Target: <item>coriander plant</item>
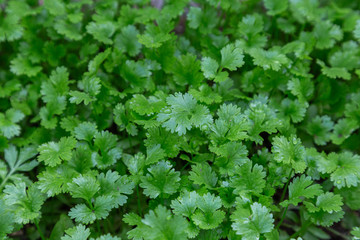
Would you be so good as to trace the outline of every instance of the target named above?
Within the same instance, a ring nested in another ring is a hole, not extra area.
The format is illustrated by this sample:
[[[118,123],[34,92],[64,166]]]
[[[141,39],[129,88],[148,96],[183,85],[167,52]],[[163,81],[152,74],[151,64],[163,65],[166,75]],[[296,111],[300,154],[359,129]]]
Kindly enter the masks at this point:
[[[49,240],[187,240],[221,240],[360,239],[360,1],[345,0],[91,0],[0,0],[0,239]]]

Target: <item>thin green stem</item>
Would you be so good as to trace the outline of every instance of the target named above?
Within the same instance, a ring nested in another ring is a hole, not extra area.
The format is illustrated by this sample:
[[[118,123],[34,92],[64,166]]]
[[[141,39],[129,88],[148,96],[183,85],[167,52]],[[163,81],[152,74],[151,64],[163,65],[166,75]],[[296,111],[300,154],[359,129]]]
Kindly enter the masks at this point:
[[[87,202],[91,210],[94,210],[94,207],[91,201],[92,200],[87,199]]]
[[[97,229],[99,235],[101,235],[101,228],[99,222],[100,221],[96,221],[96,225]],[[91,210],[94,211],[94,207],[90,199],[87,199],[87,202]]]
[[[181,173],[189,164],[189,162],[187,162],[180,170]]]
[[[0,194],[2,190],[9,179],[15,171],[14,170],[14,169],[10,171],[6,176],[2,182],[0,186]]]
[[[327,230],[328,231],[335,235],[336,235],[342,238],[343,239],[349,240],[350,238],[350,237],[343,234],[339,232],[334,229],[330,228],[326,228]]]
[[[41,230],[37,220],[36,221],[35,219],[34,224],[36,227],[38,234],[39,232],[40,237],[42,240],[46,240],[45,236],[44,235]]]
[[[288,205],[283,211],[283,213],[281,219],[278,224],[277,223],[276,229],[279,229],[285,218],[288,208]]]
[[[110,233],[107,223],[104,219],[101,223],[101,224],[103,228],[105,233]]]
[[[97,230],[99,236],[102,235],[101,229],[99,221],[96,220],[96,224]]]
[[[114,225],[110,222],[109,218],[106,218],[105,222],[106,220],[107,229],[109,229],[110,233],[113,234],[115,233],[113,226]]]
[[[284,200],[288,186],[290,182],[293,171],[293,169],[291,169],[290,174],[289,174],[287,182],[284,188],[281,196],[280,201],[281,202]]]
[[[137,196],[137,201],[138,207],[139,215],[142,216],[141,199],[140,198],[139,186],[138,184],[136,188]]]

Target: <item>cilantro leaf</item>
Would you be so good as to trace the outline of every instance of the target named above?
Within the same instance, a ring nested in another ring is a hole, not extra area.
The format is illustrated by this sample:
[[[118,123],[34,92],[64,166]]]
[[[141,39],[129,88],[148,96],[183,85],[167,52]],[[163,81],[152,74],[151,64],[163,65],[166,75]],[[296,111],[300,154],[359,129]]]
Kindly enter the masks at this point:
[[[168,194],[170,195],[176,192],[176,191],[180,185],[179,183],[180,179],[180,173],[175,171],[171,168],[172,166],[169,162],[165,161],[161,161],[156,164],[148,168],[149,173],[145,176],[141,177],[141,181],[140,185],[144,190],[144,194],[152,198],[157,198],[159,195]]]
[[[177,132],[180,136],[185,134],[187,130],[189,130],[193,127],[200,127],[204,125],[208,124],[212,122],[212,117],[209,113],[208,108],[202,105],[198,104],[191,94],[187,94],[175,93],[175,95],[169,96],[166,100],[169,106],[162,110],[158,115],[157,120],[162,123],[162,126],[173,133],[173,132]]]
[[[67,234],[60,239],[62,240],[87,240],[90,235],[90,230],[85,227],[84,225],[80,224],[72,228],[70,228],[65,231],[66,233]]]
[[[251,161],[247,161],[247,162],[240,166],[241,167],[236,167],[236,173],[231,179],[230,186],[234,188],[234,193],[242,195],[244,193],[260,194],[263,190],[265,187],[266,182],[264,179],[266,175],[266,174],[263,170],[263,166],[255,164],[253,167]]]
[[[91,210],[89,207],[84,204],[78,204],[70,210],[69,215],[73,220],[74,218],[76,222],[79,222],[85,224],[93,223],[96,220],[100,220],[106,218],[109,214],[110,211],[113,207],[113,203],[114,199],[110,196],[100,196],[95,199],[95,201],[94,205]]]
[[[134,56],[138,55],[141,49],[141,45],[138,41],[134,41],[139,33],[138,29],[133,25],[129,25],[121,29],[121,33],[117,34],[115,37],[114,43],[115,47],[119,49],[120,51],[128,53],[130,56]]]
[[[178,84],[182,86],[186,85],[199,86],[202,82],[203,78],[201,73],[200,70],[201,68],[200,63],[196,58],[196,56],[189,53],[185,55],[181,55],[175,62],[173,66],[172,71],[174,74],[174,81]]]
[[[254,64],[263,68],[264,70],[271,69],[275,71],[279,71],[281,67],[282,66],[289,63],[289,59],[286,56],[275,49],[267,51],[259,48],[255,48],[251,50],[250,49],[250,54],[253,58],[253,60]]]
[[[360,158],[358,155],[354,155],[349,152],[345,152],[337,154],[335,153],[330,153],[326,159],[322,159],[317,162],[318,166],[320,172],[325,173],[329,173],[331,181],[333,182],[335,186],[339,188],[346,187],[357,186],[360,181],[360,177],[359,173],[360,169]]]
[[[354,29],[353,33],[355,38],[360,42],[360,21],[359,19],[356,23],[355,29]]]
[[[286,10],[288,6],[288,1],[286,0],[264,0],[264,4],[268,11],[267,13],[272,16],[273,15],[277,15],[285,11],[287,11]]]
[[[225,214],[222,210],[218,210],[222,205],[220,197],[216,197],[213,195],[209,193],[206,194],[198,197],[196,203],[197,208],[198,208],[192,216],[192,220],[194,221],[195,225],[199,226],[202,229],[211,229],[215,228],[220,225],[223,220],[225,216]]]
[[[306,129],[308,133],[314,137],[314,142],[319,145],[324,145],[329,141],[331,137],[331,133],[330,132],[333,128],[334,124],[328,116],[317,116],[311,120],[308,124]]]
[[[90,22],[86,27],[87,32],[92,35],[97,40],[105,44],[112,44],[113,42],[111,38],[112,36],[115,32],[116,28],[114,23],[110,21],[105,21],[103,22]]]
[[[301,144],[301,140],[295,136],[294,135],[287,138],[283,136],[278,137],[278,136],[273,138],[273,144],[272,151],[274,154],[274,158],[277,162],[281,162],[285,164],[289,165],[296,171],[294,172],[300,173],[304,172],[307,166],[305,160],[304,161],[305,155],[305,149]]]
[[[273,223],[274,221],[273,216],[265,206],[263,206],[259,203],[256,202],[250,205],[250,210],[238,208],[231,217],[233,222],[232,227],[237,234],[241,235],[247,239],[259,239],[260,235],[265,233],[269,233],[274,227]]]
[[[100,190],[100,186],[98,182],[96,180],[94,176],[90,175],[81,175],[78,177],[73,179],[71,183],[68,183],[68,189],[71,195],[75,198],[81,198],[87,201],[90,201],[95,194]]]
[[[285,200],[284,202],[280,203],[283,206],[287,206],[291,204],[295,206],[296,206],[302,201],[301,197],[309,198],[313,198],[314,196],[318,196],[323,193],[322,192],[321,187],[319,184],[313,184],[313,182],[309,176],[302,175],[299,177],[297,177],[293,179],[289,186],[289,200]]]
[[[9,210],[3,199],[0,199],[0,237],[4,239],[6,239],[7,234],[9,234],[13,231],[14,225],[14,217]]]
[[[185,191],[182,195],[175,200],[172,200],[171,205],[172,208],[175,214],[184,216],[190,218],[195,211],[197,207],[197,199],[199,196],[195,191],[189,192]]]
[[[158,239],[165,239],[184,240],[188,238],[184,233],[188,226],[187,222],[184,218],[180,216],[172,215],[170,211],[163,206],[159,205],[155,210],[151,210],[149,213],[145,215],[144,219],[142,219],[135,214],[131,215],[127,215],[124,220],[131,225],[138,225],[135,229],[129,231],[127,236],[131,239],[143,239],[147,240]]]
[[[218,178],[215,172],[213,172],[211,167],[207,164],[197,164],[192,167],[192,170],[189,174],[189,179],[194,183],[200,185],[204,184],[207,188],[211,189],[215,187],[217,183]]]
[[[15,110],[17,109],[10,108],[4,113],[6,114],[0,113],[0,131],[5,137],[9,139],[15,136],[16,136],[20,135],[21,127],[16,123],[18,123],[26,116],[19,110]]]
[[[220,66],[223,68],[229,69],[229,70],[233,71],[240,67],[244,65],[242,50],[234,44],[229,44],[222,48],[221,51],[221,61]]]
[[[201,69],[205,77],[205,78],[209,79],[213,79],[216,77],[218,68],[219,68],[219,65],[217,61],[209,57],[204,57],[201,62]]]
[[[4,187],[8,180],[16,180],[19,175],[17,172],[25,172],[30,171],[35,168],[39,163],[35,160],[28,161],[33,158],[34,158],[37,153],[35,147],[29,146],[23,148],[18,151],[14,145],[10,145],[9,147],[4,150],[5,163],[6,162],[8,166],[8,169],[4,162],[3,167],[4,167],[3,172],[0,176],[2,180],[0,187],[0,191]]]
[[[68,161],[71,159],[72,155],[72,149],[76,147],[75,146],[77,142],[76,141],[73,137],[62,137],[58,143],[52,142],[45,143],[38,147],[39,154],[38,159],[39,162],[43,162],[47,165],[53,167],[60,164],[63,161]]]
[[[4,197],[5,203],[10,209],[10,211],[14,213],[15,218],[15,222],[22,224],[26,224],[34,221],[40,217],[42,212],[40,212],[43,202],[44,204],[45,199],[44,195],[40,191],[35,185],[31,185],[28,190],[24,182],[18,182],[18,183],[6,185],[4,191],[5,195]]]
[[[341,40],[343,37],[343,33],[340,27],[334,24],[333,24],[329,21],[317,21],[315,25],[313,32],[314,35],[317,40],[316,45],[317,49],[328,49],[334,46],[336,42],[337,41]]]
[[[226,174],[233,175],[236,171],[235,167],[240,166],[245,163],[248,159],[247,157],[248,153],[247,147],[241,144],[243,143],[237,142],[229,142],[225,144],[224,144],[219,147],[217,147],[211,148],[211,151],[215,152],[219,157],[215,159],[215,165],[219,166],[220,167],[220,171],[222,174]]]

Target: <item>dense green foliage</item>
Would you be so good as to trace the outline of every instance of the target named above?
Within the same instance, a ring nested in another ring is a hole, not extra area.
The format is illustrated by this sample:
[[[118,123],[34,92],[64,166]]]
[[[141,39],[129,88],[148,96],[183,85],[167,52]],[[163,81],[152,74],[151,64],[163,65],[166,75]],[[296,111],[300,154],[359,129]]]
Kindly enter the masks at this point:
[[[97,240],[174,240],[197,239],[204,240],[307,239],[360,239],[360,137],[360,1],[350,0],[193,0],[0,0],[0,239]]]

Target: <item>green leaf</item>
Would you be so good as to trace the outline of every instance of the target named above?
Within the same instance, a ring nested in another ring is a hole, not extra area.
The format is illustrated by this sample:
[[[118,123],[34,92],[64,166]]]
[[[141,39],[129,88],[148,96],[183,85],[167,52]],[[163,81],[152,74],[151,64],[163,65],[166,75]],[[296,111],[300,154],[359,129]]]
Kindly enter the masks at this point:
[[[73,177],[75,177],[76,172],[72,169],[67,166],[63,165],[60,165],[54,168],[48,168],[44,171],[41,172],[38,176],[38,187],[42,192],[47,194],[50,197],[54,196],[58,194],[63,193],[68,191],[68,186],[67,184],[71,182]]]
[[[353,239],[356,240],[360,239],[360,228],[358,227],[354,227],[351,232],[352,236],[353,234]]]
[[[54,29],[61,35],[62,35],[71,40],[79,41],[80,40],[83,38],[83,34],[81,34],[80,25],[76,25],[63,19],[59,19],[54,25]]]
[[[141,177],[141,181],[140,185],[144,190],[144,194],[152,198],[156,198],[161,195],[166,194],[170,195],[175,193],[180,185],[179,183],[180,179],[180,173],[175,171],[171,168],[172,166],[169,162],[165,161],[161,161],[156,164],[148,168],[148,172],[145,176]]]
[[[41,90],[42,98],[44,102],[49,103],[53,102],[57,104],[60,101],[62,101],[62,97],[67,95],[67,94],[69,90],[69,73],[66,67],[57,67],[56,69],[52,71],[48,81],[43,81],[41,86]]]
[[[234,44],[229,44],[222,48],[221,51],[221,61],[220,66],[223,68],[229,69],[230,71],[234,71],[238,68],[244,65],[242,50]]]
[[[14,184],[8,184],[3,191],[5,193],[4,198],[6,204],[10,209],[10,211],[14,213],[15,218],[15,222],[22,224],[26,224],[34,221],[40,217],[41,213],[40,211],[45,199],[44,195],[37,189],[35,185],[31,185],[28,189],[24,182],[18,182]]]
[[[65,231],[66,233],[67,234],[60,239],[62,240],[87,240],[90,235],[90,230],[85,227],[85,226],[81,224],[71,228],[70,228]]]
[[[201,164],[193,165],[192,170],[189,174],[189,179],[195,184],[201,185],[203,184],[208,188],[210,189],[215,188],[218,178],[215,172],[213,172],[211,167],[208,164],[204,163],[205,164]]]
[[[359,43],[360,41],[360,20],[358,20],[357,19],[355,28],[353,32],[354,36],[358,41]]]
[[[162,123],[162,126],[173,133],[173,132],[177,132],[180,136],[185,134],[188,129],[189,131],[193,127],[199,127],[203,126],[212,122],[212,117],[209,113],[208,108],[202,105],[198,104],[191,94],[187,94],[176,93],[170,96],[166,100],[168,105],[170,106],[162,110],[158,115],[157,120]]]
[[[220,157],[215,159],[215,165],[219,166],[220,168],[220,172],[223,174],[233,175],[236,171],[236,166],[240,166],[245,163],[249,159],[247,158],[248,152],[245,145],[243,145],[239,142],[229,142],[225,144],[224,144],[219,147],[213,148],[211,148],[211,151],[215,152],[216,154],[220,156]]]
[[[239,235],[247,239],[259,239],[261,234],[268,233],[272,231],[274,227],[273,223],[274,221],[273,216],[267,208],[256,202],[250,205],[251,210],[238,208],[231,216],[231,220],[233,221],[232,226],[233,230]]]
[[[189,53],[185,55],[181,55],[175,62],[172,68],[172,72],[174,73],[174,81],[178,84],[182,86],[189,85],[196,87],[200,85],[202,83],[203,77],[201,71],[200,73],[201,66],[200,62],[197,60],[196,56]]]
[[[36,148],[32,145],[22,148],[18,151],[14,145],[10,145],[9,147],[4,150],[4,155],[5,161],[8,165],[8,169],[5,163],[1,162],[3,166],[2,172],[0,176],[2,178],[2,182],[0,187],[0,191],[4,186],[8,180],[12,180],[15,182],[19,176],[24,176],[21,174],[16,173],[19,172],[27,172],[33,170],[38,164],[37,160],[28,161],[33,158],[34,158],[37,153]]]
[[[206,34],[211,32],[217,24],[218,20],[215,9],[213,8],[202,9],[198,7],[195,7],[191,6],[189,12],[187,16],[187,19],[189,23],[189,27],[194,29],[198,29],[201,33]]]
[[[19,23],[19,17],[15,15],[9,15],[5,17],[3,15],[2,17],[2,21],[0,21],[0,42],[9,41],[13,41],[18,39],[22,37],[24,29],[22,25],[20,24]]]
[[[253,99],[249,105],[249,108],[245,112],[246,116],[249,118],[250,126],[248,133],[250,140],[254,141],[258,144],[263,144],[263,137],[259,136],[261,132],[273,133],[277,131],[276,128],[281,127],[281,121],[277,117],[273,109],[267,106],[267,98],[263,98],[262,96],[258,96],[257,98]]]
[[[207,104],[218,103],[219,103],[222,101],[222,97],[212,89],[212,88],[207,85],[204,84],[199,87],[199,90],[194,89],[190,89],[189,92],[194,98],[200,102]]]
[[[49,240],[56,240],[61,238],[64,234],[66,229],[73,227],[73,223],[70,218],[66,215],[65,214],[61,214],[59,219],[54,226],[51,232],[51,236],[50,234]]]
[[[315,46],[319,49],[327,49],[331,48],[335,45],[336,41],[340,41],[343,37],[343,33],[341,29],[338,25],[333,24],[329,21],[317,21],[314,28],[313,33],[317,41]]]
[[[220,197],[214,195],[209,193],[205,194],[205,195],[197,197],[196,205],[198,209],[195,212],[192,216],[192,219],[194,223],[202,229],[211,229],[215,228],[221,224],[225,216],[225,212],[221,211],[223,210],[217,210],[221,208],[222,204]]]
[[[139,35],[137,35],[138,41],[138,42],[142,44],[148,48],[157,48],[161,47],[164,43],[172,39],[172,35],[167,32],[170,32],[165,29],[161,29],[161,28],[154,25],[146,25],[146,30],[143,34]]]
[[[73,179],[71,183],[68,183],[68,189],[72,197],[77,198],[81,198],[87,201],[90,201],[95,194],[100,190],[100,186],[98,182],[96,180],[94,176],[90,175],[81,175],[78,177]]]
[[[122,149],[118,146],[117,145],[117,136],[107,131],[102,131],[95,134],[94,145],[98,150],[100,150],[101,155],[97,152],[92,155],[92,159],[96,162],[98,168],[103,169],[104,169],[115,164],[117,160],[121,157],[122,153]]]
[[[255,164],[253,167],[251,161],[247,161],[247,162],[240,166],[241,167],[236,167],[236,171],[235,169],[236,174],[231,178],[230,186],[234,188],[234,192],[235,194],[239,194],[241,195],[245,193],[256,194],[260,194],[263,190],[265,187],[266,181],[263,179],[266,177],[266,173],[263,171],[263,167],[261,165]]]
[[[148,165],[156,163],[160,160],[164,159],[166,156],[166,154],[164,150],[162,149],[160,144],[156,144],[156,145],[151,146],[151,148],[147,148],[147,152],[146,165]]]
[[[33,63],[25,57],[20,55],[19,55],[11,61],[10,70],[12,72],[17,75],[25,75],[28,77],[33,77],[37,75],[42,69],[42,67],[41,66],[33,65]]]
[[[171,205],[173,212],[177,215],[181,215],[185,217],[191,218],[192,215],[195,211],[197,207],[197,200],[199,196],[195,191],[189,192],[186,191],[180,195],[177,199],[173,200],[172,199]]]
[[[264,0],[264,4],[267,10],[268,10],[267,13],[272,16],[275,15],[277,15],[285,11],[287,11],[286,10],[288,6],[288,1],[286,0]]]
[[[330,153],[326,159],[324,158],[317,162],[318,167],[320,172],[325,173],[329,173],[331,180],[337,188],[357,186],[360,181],[360,156],[351,154],[350,152],[344,152],[339,154],[335,153]]]
[[[92,35],[95,39],[105,44],[112,44],[113,42],[111,38],[114,33],[115,33],[116,27],[114,23],[110,21],[105,21],[103,22],[90,22],[86,27],[87,32]]]
[[[170,211],[163,206],[159,205],[155,210],[151,210],[140,222],[140,217],[131,215],[126,216],[126,221],[131,225],[138,225],[135,229],[129,231],[127,236],[131,239],[143,239],[145,240],[162,239],[185,240],[189,238],[184,233],[188,226],[187,222],[184,218],[180,216],[176,216],[172,215]]]
[[[357,128],[357,122],[352,119],[344,118],[342,119],[341,119],[335,124],[333,132],[331,136],[331,139],[333,143],[338,145],[342,143],[343,143],[343,141],[350,137],[351,133]]]
[[[213,79],[216,77],[218,68],[219,68],[219,65],[216,60],[213,59],[209,57],[203,57],[201,63],[201,69],[205,77],[205,78],[209,79]]]
[[[303,173],[307,166],[305,160],[305,148],[301,144],[301,140],[293,135],[286,139],[284,136],[277,137],[279,136],[274,137],[273,140],[272,153],[273,151],[275,161],[280,162],[284,164],[290,165],[297,173]]]
[[[111,203],[114,207],[123,206],[126,202],[128,198],[126,195],[129,195],[133,193],[133,189],[135,185],[133,181],[131,181],[129,177],[125,176],[120,176],[117,172],[109,170],[105,173],[107,174],[101,173],[99,174],[98,179],[97,179],[100,185],[99,195],[107,196],[111,196],[112,198],[112,203]]]
[[[75,146],[77,142],[73,137],[62,137],[58,143],[52,142],[45,143],[38,147],[39,154],[38,159],[39,162],[43,162],[47,165],[53,167],[60,164],[63,161],[68,161],[71,159],[72,155],[72,149],[76,147]]]
[[[83,122],[78,125],[78,126],[74,128],[74,132],[75,136],[78,140],[84,140],[90,143],[94,137],[97,132],[97,125],[93,123],[89,122]]]
[[[66,6],[64,2],[60,0],[51,0],[44,2],[44,6],[47,11],[52,15],[57,16],[66,14]]]
[[[312,198],[316,196],[319,196],[323,192],[321,188],[321,185],[317,184],[313,184],[313,182],[309,176],[302,175],[299,177],[295,177],[288,187],[289,191],[289,200],[285,200],[284,202],[280,203],[283,207],[287,206],[291,204],[295,206],[296,206],[301,202],[303,197],[306,198]]]
[[[293,95],[298,97],[300,101],[305,100],[309,100],[312,95],[313,95],[314,89],[314,84],[310,78],[305,78],[297,79],[299,78],[295,78],[291,80],[290,80],[287,85],[289,90],[290,90]]]
[[[317,197],[316,204],[314,205],[308,202],[304,202],[307,208],[310,212],[316,212],[320,210],[322,210],[330,213],[334,211],[337,212],[341,210],[341,206],[343,205],[341,196],[336,194],[336,195],[330,192],[329,192],[322,194]]]
[[[6,236],[11,233],[12,233],[14,226],[15,221],[14,220],[14,216],[9,210],[3,199],[0,199],[0,236],[2,239],[6,239]]]
[[[324,75],[328,77],[336,79],[337,78],[341,78],[346,80],[350,80],[351,79],[351,75],[346,69],[346,68],[333,67],[331,68],[326,66],[325,63],[318,59],[317,58],[317,62],[322,68],[321,70]]]
[[[122,239],[118,237],[114,237],[109,234],[105,235],[103,235],[95,239],[98,240],[120,240]],[[94,240],[92,237],[91,240]]]
[[[69,216],[77,222],[83,223],[84,224],[88,224],[92,223],[96,220],[100,220],[106,218],[109,214],[110,211],[113,207],[113,203],[114,199],[110,196],[100,196],[95,199],[94,207],[91,209],[87,206],[84,204],[77,204],[74,208],[70,209]]]
[[[250,54],[253,58],[253,61],[256,66],[260,66],[261,67],[265,70],[271,69],[275,71],[280,71],[281,67],[289,63],[289,59],[283,54],[281,53],[277,50],[276,49],[267,51],[259,48],[255,48],[255,49],[250,50]]]
[[[295,123],[300,122],[302,121],[305,115],[308,105],[308,103],[306,102],[300,102],[297,100],[290,100],[289,98],[285,98],[281,103],[281,115],[283,115],[283,117],[287,119],[291,119],[291,121]]]
[[[149,96],[151,97],[147,98],[143,95],[139,94],[135,94],[129,103],[130,103],[130,108],[134,110],[137,113],[141,115],[147,115],[149,116],[155,114],[153,113],[159,112],[162,108],[166,106],[166,102],[161,99],[154,96]]]
[[[141,44],[137,41],[133,39],[136,39],[139,32],[134,25],[129,25],[121,29],[121,33],[117,34],[115,37],[114,43],[115,47],[121,51],[121,52],[125,52],[129,54],[129,56],[134,56],[138,55],[141,49]]]
[[[330,132],[333,128],[334,124],[329,116],[317,116],[311,120],[307,125],[306,130],[308,133],[314,137],[314,142],[318,145],[324,145],[329,141],[331,137],[331,133]]]
[[[72,103],[79,104],[83,102],[84,102],[85,105],[88,105],[90,102],[95,101],[89,95],[83,92],[75,91],[70,91],[69,94],[71,96],[69,100]]]

